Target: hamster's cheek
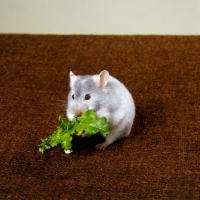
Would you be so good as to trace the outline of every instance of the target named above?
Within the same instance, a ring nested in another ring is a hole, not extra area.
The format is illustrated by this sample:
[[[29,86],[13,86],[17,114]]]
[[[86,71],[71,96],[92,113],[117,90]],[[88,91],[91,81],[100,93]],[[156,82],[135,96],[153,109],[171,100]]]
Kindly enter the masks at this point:
[[[74,114],[70,113],[67,113],[67,117],[71,120],[69,121],[73,121],[74,117]]]
[[[89,109],[95,111],[99,110],[98,109],[98,107],[95,103],[91,102],[89,104],[88,102],[87,109]]]

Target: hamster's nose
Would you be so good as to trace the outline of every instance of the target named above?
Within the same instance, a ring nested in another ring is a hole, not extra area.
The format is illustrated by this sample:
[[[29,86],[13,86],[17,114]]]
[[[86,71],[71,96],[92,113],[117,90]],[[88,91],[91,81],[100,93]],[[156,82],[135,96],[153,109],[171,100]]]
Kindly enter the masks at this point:
[[[75,108],[74,110],[74,114],[77,115],[81,115],[83,111],[81,111],[83,110],[79,108]]]

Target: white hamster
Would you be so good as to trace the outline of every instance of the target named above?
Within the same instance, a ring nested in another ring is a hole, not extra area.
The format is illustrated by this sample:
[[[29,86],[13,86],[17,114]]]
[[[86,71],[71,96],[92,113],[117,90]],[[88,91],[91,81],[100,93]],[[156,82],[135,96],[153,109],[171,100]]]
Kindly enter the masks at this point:
[[[104,143],[98,144],[97,143],[96,148],[100,150],[105,150],[107,146],[111,144],[116,140],[120,138],[129,136],[130,134],[133,123],[135,116],[135,105],[132,96],[125,86],[119,81],[115,78],[109,75],[108,71],[104,70],[98,75],[88,75],[84,76],[76,75],[72,72],[70,72],[70,91],[68,97],[67,117],[72,121],[75,115],[79,115],[87,109],[91,109],[95,111],[98,117],[106,117],[110,126],[111,130]]]

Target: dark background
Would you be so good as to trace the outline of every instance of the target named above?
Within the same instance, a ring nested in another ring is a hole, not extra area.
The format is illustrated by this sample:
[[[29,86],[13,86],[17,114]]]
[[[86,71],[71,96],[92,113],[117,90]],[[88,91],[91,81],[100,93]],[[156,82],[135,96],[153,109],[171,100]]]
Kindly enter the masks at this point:
[[[196,36],[109,36],[75,35],[67,36],[45,35],[6,35],[0,34],[0,177],[0,199],[130,199],[200,199],[200,133],[200,37]],[[65,115],[66,104],[62,101],[66,100],[69,89],[69,71],[82,75],[99,73],[106,68],[110,73],[124,83],[133,95],[136,106],[136,116],[130,137],[116,142],[104,151],[97,151],[93,146],[103,139],[98,136],[87,138],[75,138],[73,142],[74,152],[67,156],[59,146],[43,155],[37,150],[40,139],[51,135],[58,125],[58,115]]]

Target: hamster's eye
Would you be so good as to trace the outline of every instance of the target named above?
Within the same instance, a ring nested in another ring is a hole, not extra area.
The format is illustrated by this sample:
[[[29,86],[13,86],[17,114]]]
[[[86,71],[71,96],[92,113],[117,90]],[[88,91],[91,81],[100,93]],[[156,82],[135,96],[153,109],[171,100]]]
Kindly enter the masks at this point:
[[[91,98],[90,94],[86,94],[84,99],[87,100],[89,100]]]
[[[75,97],[73,93],[72,97],[73,101]]]

